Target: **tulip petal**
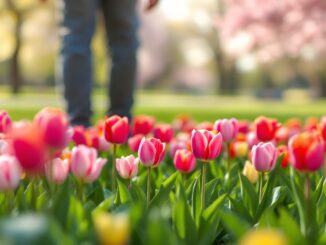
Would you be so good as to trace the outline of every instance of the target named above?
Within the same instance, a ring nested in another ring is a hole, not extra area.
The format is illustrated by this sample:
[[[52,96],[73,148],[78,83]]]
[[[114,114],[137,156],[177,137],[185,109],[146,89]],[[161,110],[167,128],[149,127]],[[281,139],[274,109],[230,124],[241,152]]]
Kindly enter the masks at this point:
[[[218,134],[214,136],[212,140],[209,142],[208,149],[208,154],[207,158],[210,160],[213,160],[217,158],[220,153],[222,146],[222,137],[221,133],[218,133]]]
[[[153,165],[155,158],[156,150],[153,144],[144,138],[143,138],[140,144],[138,152],[139,158],[141,162],[144,166],[149,166]]]
[[[205,155],[208,142],[206,137],[200,132],[196,130],[193,130],[192,133],[191,141],[192,151],[194,155],[197,159],[205,159]]]

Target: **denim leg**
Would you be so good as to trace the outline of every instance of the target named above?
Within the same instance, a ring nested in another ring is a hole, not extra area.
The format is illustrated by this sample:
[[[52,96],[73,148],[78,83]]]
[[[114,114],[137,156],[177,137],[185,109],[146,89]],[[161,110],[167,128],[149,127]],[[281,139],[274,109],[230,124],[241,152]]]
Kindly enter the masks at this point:
[[[61,40],[61,44],[59,64],[59,75],[58,73],[59,82],[63,83],[64,96],[66,103],[66,109],[69,115],[70,123],[73,125],[80,125],[89,126],[92,113],[91,108],[92,73],[91,56],[91,41],[94,33],[97,5],[97,0],[61,0],[60,5],[61,16],[60,21],[60,28],[59,32]]]
[[[110,82],[108,86],[108,92],[110,104],[108,112],[109,115],[116,114],[122,116],[126,116],[131,120],[131,110],[133,103],[133,99],[136,77],[136,55],[138,44],[137,30],[138,24],[138,20],[136,12],[136,0],[103,0],[101,1],[108,38],[108,48],[110,51],[112,59],[112,64],[110,76]]]

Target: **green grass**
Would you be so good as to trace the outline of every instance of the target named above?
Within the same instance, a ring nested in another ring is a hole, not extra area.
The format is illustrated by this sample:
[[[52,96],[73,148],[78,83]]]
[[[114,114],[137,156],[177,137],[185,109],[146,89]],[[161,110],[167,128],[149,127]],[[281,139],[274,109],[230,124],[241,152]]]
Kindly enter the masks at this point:
[[[139,92],[137,96],[134,110],[135,114],[149,114],[155,116],[160,121],[170,121],[179,114],[187,114],[198,121],[214,121],[219,118],[224,118],[235,117],[239,119],[253,119],[258,116],[263,115],[276,118],[283,121],[290,117],[297,117],[303,119],[310,116],[315,116],[319,117],[325,114],[326,101],[322,100],[318,101],[295,101],[291,102],[273,101],[264,101],[244,96],[233,97],[223,96],[214,96],[210,95],[206,96],[194,96],[182,94],[173,94],[153,92]],[[46,106],[52,106],[64,108],[64,104],[59,94],[52,90],[29,90],[15,97],[6,92],[0,92],[0,109],[8,111],[14,120],[25,119],[32,119],[35,113],[42,108]],[[96,91],[93,97],[94,119],[102,118],[106,108],[106,98],[103,91]]]

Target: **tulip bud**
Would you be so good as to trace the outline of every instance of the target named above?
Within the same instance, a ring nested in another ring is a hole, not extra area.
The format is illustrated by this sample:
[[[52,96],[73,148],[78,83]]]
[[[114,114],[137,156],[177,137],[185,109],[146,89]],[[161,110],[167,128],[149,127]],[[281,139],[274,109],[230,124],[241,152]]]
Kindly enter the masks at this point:
[[[0,111],[0,133],[6,133],[11,129],[12,123],[11,119],[9,115],[6,111]]]
[[[173,131],[172,127],[168,124],[159,124],[154,128],[153,133],[154,137],[161,140],[163,142],[168,143],[172,140],[173,136]]]
[[[193,130],[192,133],[191,141],[192,151],[195,157],[198,159],[205,161],[213,160],[217,158],[221,151],[222,145],[222,136],[220,133],[214,134],[212,132],[205,130]]]
[[[69,171],[69,160],[67,159],[62,160],[61,158],[56,158],[52,160],[45,165],[46,171],[46,176],[48,180],[56,184],[60,184],[64,182],[66,179],[68,175]]]
[[[181,149],[183,150],[177,150],[174,156],[174,164],[177,170],[181,171],[179,172],[189,173],[193,171],[195,169],[196,165],[196,161],[194,156],[191,151],[190,151],[186,149]]]
[[[243,171],[243,175],[246,176],[251,183],[254,184],[257,182],[259,175],[258,171],[257,171],[251,163],[250,161],[246,161],[245,164]]]
[[[89,148],[83,145],[78,145],[80,146],[77,146],[72,149],[71,158],[71,170],[72,172],[75,176],[83,181],[88,183],[93,182],[98,178],[103,167],[106,163],[108,159],[98,158],[97,157],[97,151],[93,148]]]
[[[163,161],[165,153],[166,146],[164,142],[163,144],[159,139],[153,138],[147,139],[143,138],[140,144],[138,152],[138,155],[141,162],[144,166],[151,166],[155,167],[157,166]]]
[[[120,176],[125,179],[130,179],[138,174],[138,169],[139,159],[134,157],[133,155],[129,155],[129,156],[116,159],[116,168]]]
[[[21,170],[19,164],[17,160],[14,156],[6,155],[1,155],[0,158],[0,190],[3,191],[14,190],[18,185],[20,181],[21,174]]]
[[[262,143],[262,142],[257,145],[253,146],[251,153],[252,153],[252,162],[256,170],[262,172],[270,171],[274,168],[276,161],[276,150],[275,146],[270,142],[266,143]]]
[[[128,118],[124,117],[122,118],[116,115],[110,117],[105,120],[105,128],[104,126],[105,137],[107,141],[113,144],[122,144],[126,143],[128,138],[129,132]]]
[[[93,217],[95,228],[97,234],[101,245],[123,245],[127,244],[130,237],[130,232],[129,221],[128,217],[124,214],[112,214],[101,212],[96,212]]]
[[[255,120],[255,124],[256,132],[257,139],[264,142],[273,140],[276,132],[279,127],[277,120],[264,117],[259,117]]]
[[[324,143],[320,136],[316,135],[317,134],[305,132],[294,136],[289,140],[289,146],[290,162],[296,170],[305,171],[311,172],[316,171],[321,167],[324,162]]]
[[[235,118],[229,119],[231,120],[225,119],[216,121],[214,125],[214,128],[216,131],[221,133],[223,137],[223,141],[229,141],[235,138],[237,133],[238,133],[238,122]]]
[[[36,124],[43,133],[44,141],[49,147],[59,148],[61,149],[65,147],[68,143],[69,138],[68,137],[68,120],[64,112],[58,109],[54,108],[47,108],[49,107],[43,109],[37,113],[34,120]]]

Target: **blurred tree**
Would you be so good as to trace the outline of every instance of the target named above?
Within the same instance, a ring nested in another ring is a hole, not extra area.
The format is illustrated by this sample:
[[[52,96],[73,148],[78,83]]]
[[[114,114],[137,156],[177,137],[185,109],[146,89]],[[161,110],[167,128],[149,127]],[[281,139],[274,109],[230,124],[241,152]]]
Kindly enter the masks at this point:
[[[39,4],[31,0],[24,0],[26,1],[18,0],[4,0],[3,6],[6,11],[10,11],[15,20],[15,27],[13,32],[15,40],[14,46],[10,62],[9,75],[9,80],[11,87],[12,93],[15,94],[19,93],[23,82],[19,60],[20,58],[20,54],[23,41],[22,34],[22,29],[23,23],[25,19]]]
[[[238,57],[246,53],[254,51],[258,59],[263,62],[268,62],[283,58],[286,60],[290,70],[295,70],[298,64],[298,60],[308,56],[309,58],[324,57],[326,52],[326,1],[322,0],[286,0],[282,1],[276,0],[223,0],[225,7],[225,12],[217,18],[217,24],[225,49],[229,51]],[[320,86],[323,90],[326,86]],[[321,75],[319,81],[322,83]],[[229,45],[233,43],[238,45]],[[325,90],[322,94],[326,94]]]

